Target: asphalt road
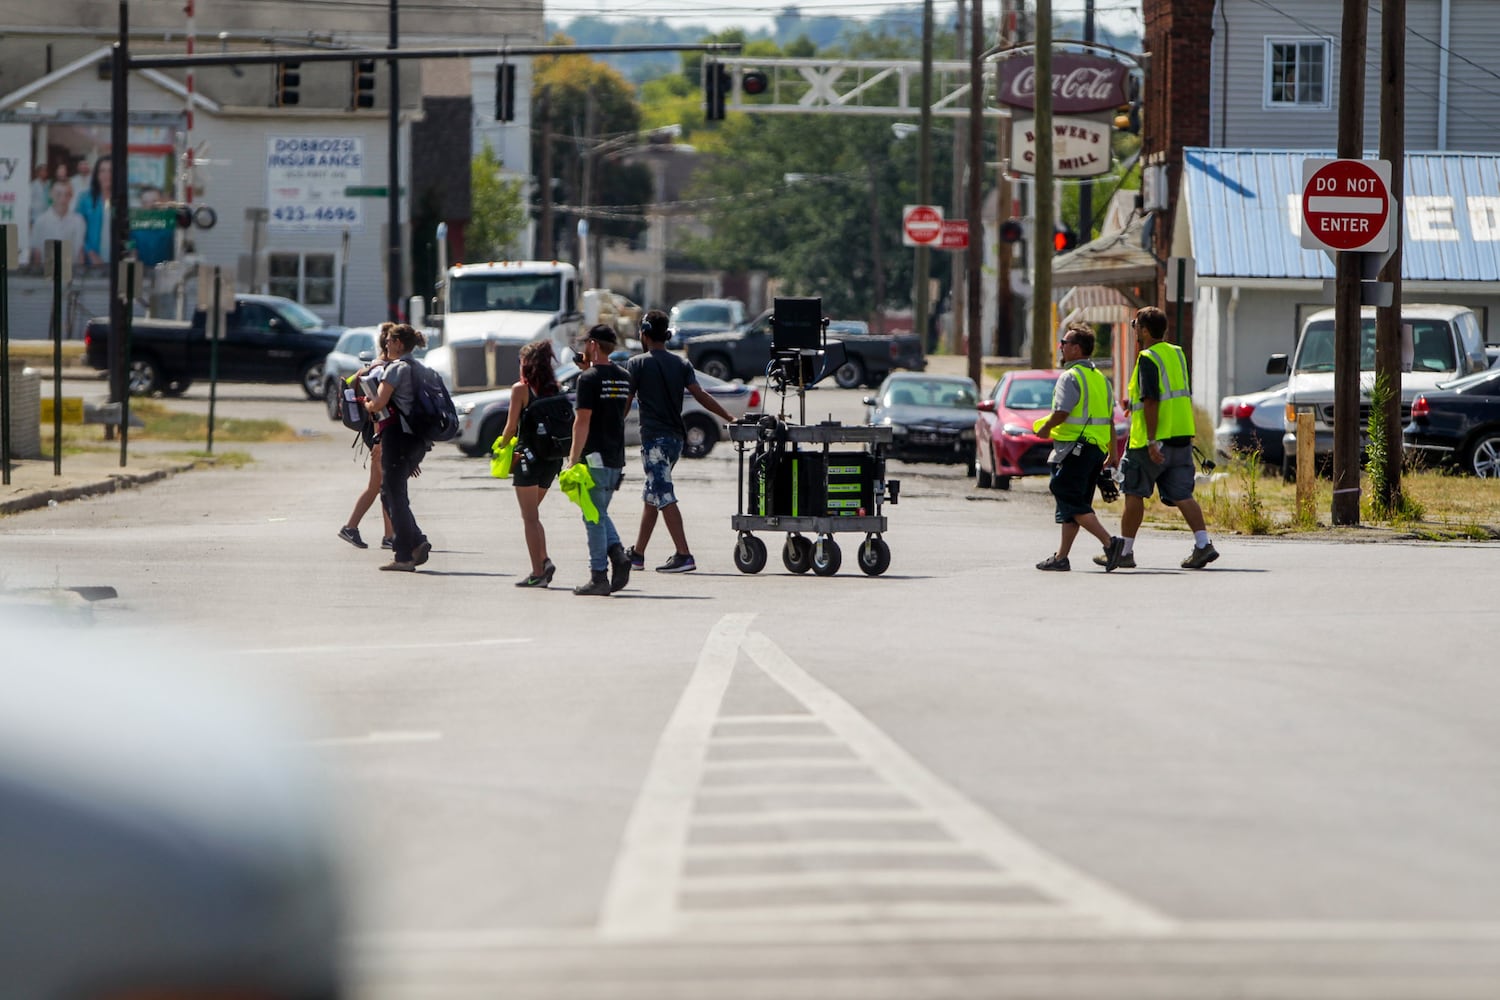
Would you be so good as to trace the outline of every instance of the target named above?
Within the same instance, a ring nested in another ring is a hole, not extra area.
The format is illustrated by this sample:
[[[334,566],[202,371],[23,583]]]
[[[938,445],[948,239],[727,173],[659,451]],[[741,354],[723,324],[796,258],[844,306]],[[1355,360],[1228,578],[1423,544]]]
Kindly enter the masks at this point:
[[[208,647],[203,671],[248,672],[293,694],[309,714],[305,742],[332,780],[355,910],[350,957],[360,998],[1082,997],[1491,998],[1500,993],[1500,687],[1495,674],[1494,546],[1217,538],[1223,558],[1203,573],[1177,569],[1192,540],[1180,531],[1144,532],[1133,571],[1035,572],[1057,536],[1044,483],[979,494],[960,468],[891,466],[905,486],[890,515],[891,570],[875,579],[847,567],[835,577],[793,576],[780,567],[775,535],[767,571],[744,577],[730,563],[737,463],[730,445],[679,466],[679,495],[700,570],[676,577],[649,572],[669,551],[661,533],[628,590],[606,600],[568,593],[586,574],[583,529],[560,493],[542,505],[558,581],[548,592],[515,590],[528,566],[511,487],[447,446],[431,454],[413,488],[414,507],[436,550],[418,575],[378,573],[382,552],[354,550],[334,537],[365,477],[345,431],[290,388],[231,386],[219,395],[220,413],[281,417],[317,433],[296,444],[252,446],[253,466],[188,473],[144,489],[0,520],[5,586],[112,585],[120,597],[94,605],[93,623],[128,648]],[[821,389],[809,395],[809,419],[857,417],[860,393]],[[613,511],[628,544],[639,508],[633,471]]]

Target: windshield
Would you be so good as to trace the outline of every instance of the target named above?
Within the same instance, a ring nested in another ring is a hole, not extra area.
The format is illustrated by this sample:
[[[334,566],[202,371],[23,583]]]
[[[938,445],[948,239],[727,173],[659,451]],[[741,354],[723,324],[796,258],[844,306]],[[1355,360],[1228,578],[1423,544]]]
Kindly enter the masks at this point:
[[[728,326],[732,326],[742,320],[733,306],[709,303],[697,303],[692,305],[675,307],[672,311],[672,323],[710,324]]]
[[[1050,410],[1056,383],[1055,378],[1016,379],[1010,382],[1003,401],[1005,407],[1018,410]]]
[[[298,303],[287,301],[280,304],[280,309],[284,316],[298,328],[302,330],[311,330],[322,329],[325,325],[324,320],[315,313]]]
[[[335,351],[355,356],[367,351],[374,352],[376,347],[376,338],[373,333],[351,331],[343,336],[338,343]]]
[[[1406,334],[1403,330],[1403,369],[1416,372],[1452,372],[1457,368],[1450,325],[1445,320],[1411,320],[1402,324],[1410,329],[1410,344],[1406,343]],[[1295,371],[1304,373],[1333,372],[1334,366],[1335,330],[1333,320],[1321,320],[1309,323],[1298,351]],[[1360,371],[1374,371],[1376,348],[1375,322],[1373,317],[1362,320],[1360,339]]]
[[[449,312],[519,311],[558,312],[561,300],[561,274],[530,274],[517,272],[509,273],[466,275],[452,279],[449,300]]]
[[[977,402],[976,393],[972,385],[954,382],[930,382],[914,380],[901,380],[888,387],[884,394],[883,403],[888,406],[920,406],[962,409],[973,409]]]

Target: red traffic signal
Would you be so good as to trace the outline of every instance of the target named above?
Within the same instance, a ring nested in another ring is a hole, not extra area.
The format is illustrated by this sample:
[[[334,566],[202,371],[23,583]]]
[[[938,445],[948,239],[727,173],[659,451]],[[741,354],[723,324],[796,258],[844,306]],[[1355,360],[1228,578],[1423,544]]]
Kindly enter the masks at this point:
[[[745,71],[741,78],[741,88],[743,95],[754,96],[765,93],[769,88],[769,81],[766,73],[757,70]]]
[[[1071,228],[1064,226],[1058,226],[1054,233],[1054,250],[1058,253],[1069,252],[1077,247],[1077,234]]]
[[[1012,218],[1001,223],[999,229],[999,238],[1002,243],[1013,244],[1020,241],[1024,238],[1024,227],[1020,221]]]

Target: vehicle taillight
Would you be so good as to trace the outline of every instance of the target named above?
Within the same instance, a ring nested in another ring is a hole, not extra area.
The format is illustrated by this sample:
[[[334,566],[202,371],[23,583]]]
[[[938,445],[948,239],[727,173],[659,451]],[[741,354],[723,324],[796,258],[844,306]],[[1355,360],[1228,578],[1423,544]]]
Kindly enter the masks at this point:
[[[1425,396],[1418,395],[1413,403],[1411,410],[1411,417],[1418,419],[1426,418],[1429,416],[1430,408]]]
[[[1237,401],[1232,398],[1226,398],[1223,403],[1221,409],[1221,417],[1228,418],[1234,416],[1237,404]]]
[[[1234,409],[1234,416],[1238,419],[1251,419],[1255,408],[1253,404],[1245,403],[1241,403]]]
[[[86,350],[90,346],[92,339],[91,333],[86,328],[83,340],[85,349]]]
[[[899,359],[900,353],[897,342],[893,339],[889,346],[889,357],[893,362]]]
[[[759,389],[752,388],[747,409],[753,410],[758,409],[761,404],[761,394]]]

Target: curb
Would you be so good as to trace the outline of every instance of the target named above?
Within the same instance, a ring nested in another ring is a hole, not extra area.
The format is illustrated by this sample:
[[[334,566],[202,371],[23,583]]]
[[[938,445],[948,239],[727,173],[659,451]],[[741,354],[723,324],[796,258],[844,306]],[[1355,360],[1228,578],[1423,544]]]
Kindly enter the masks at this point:
[[[8,515],[47,506],[54,501],[58,503],[130,489],[161,480],[196,467],[196,463],[187,463],[143,473],[124,473],[111,475],[108,479],[56,489],[42,490],[8,501],[0,502],[0,515]]]

